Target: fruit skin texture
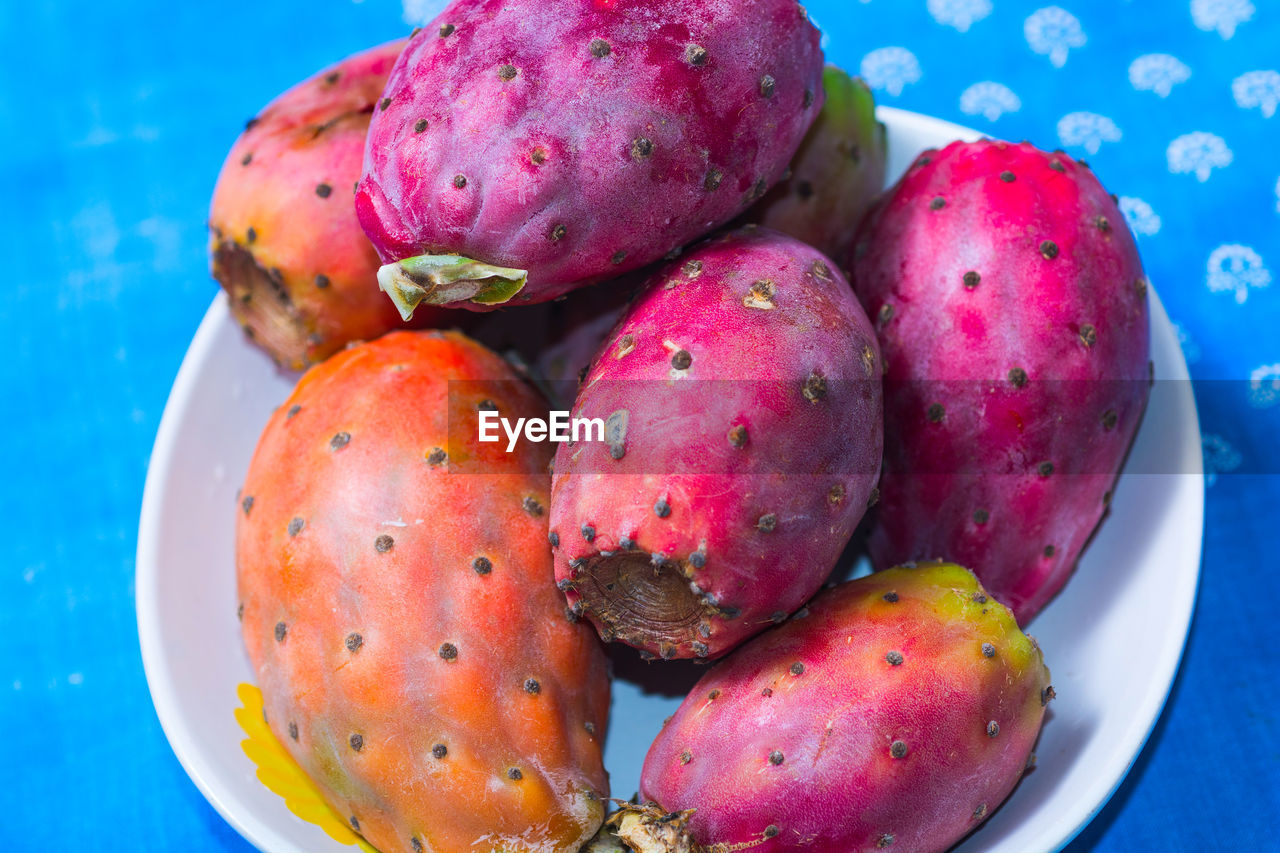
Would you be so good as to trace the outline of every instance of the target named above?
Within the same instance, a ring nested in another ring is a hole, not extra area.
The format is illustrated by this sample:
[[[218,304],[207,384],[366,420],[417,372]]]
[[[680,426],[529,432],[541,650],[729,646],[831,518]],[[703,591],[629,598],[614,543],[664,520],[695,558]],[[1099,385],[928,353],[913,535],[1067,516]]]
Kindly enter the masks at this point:
[[[865,510],[878,475],[882,448],[880,361],[873,330],[842,276],[821,253],[783,234],[749,226],[696,247],[655,275],[625,314],[584,380],[571,415],[606,420],[606,440],[562,443],[556,453],[551,518],[557,579],[573,609],[583,612],[608,640],[617,639],[656,657],[714,658],[799,607],[824,582]]]
[[[887,152],[885,126],[876,120],[874,97],[865,82],[832,65],[824,70],[825,104],[792,162],[790,177],[773,188],[768,195],[746,214],[745,219],[787,233],[823,251],[832,258],[842,258],[851,243],[861,219],[884,186]]]
[[[822,104],[822,57],[818,33],[795,0],[608,0],[457,0],[411,40],[392,73],[371,125],[356,206],[361,223],[386,263],[420,255],[455,255],[529,274],[521,291],[474,297],[483,301],[538,302],[646,265],[738,216],[780,179]],[[482,310],[483,306],[453,290],[413,297]]]
[[[214,191],[209,218],[212,274],[228,293],[230,309],[247,334],[283,367],[297,370],[318,362],[353,340],[370,339],[404,324],[377,284],[378,257],[358,225],[350,200],[352,188],[359,177],[368,119],[405,40],[398,40],[356,55],[323,71],[282,94],[251,121],[226,158]],[[435,322],[441,313],[426,311],[415,319],[416,326]]]
[[[669,810],[696,808],[688,826],[701,845],[742,845],[760,853],[789,850],[823,853],[896,849],[924,852],[945,850],[981,823],[1009,794],[1025,769],[1052,692],[1039,648],[1017,628],[1011,612],[986,596],[971,572],[954,564],[930,563],[880,572],[824,591],[789,622],[754,639],[701,679],[660,733],[645,757],[640,794]]]
[[[490,398],[505,417],[541,414],[542,404],[496,355],[456,332],[397,332],[342,352],[309,371],[267,425],[250,466],[237,513],[237,571],[244,637],[272,730],[340,814],[383,853],[414,850],[414,838],[428,851],[470,851],[481,837],[506,850],[551,852],[578,848],[602,822],[607,784],[601,753],[610,696],[605,656],[591,629],[570,622],[552,579],[545,510],[549,489],[547,445],[523,443],[514,454],[476,440],[476,407]]]
[[[1026,624],[1064,584],[1103,517],[1146,404],[1150,382],[1147,283],[1131,233],[1116,205],[1086,166],[1064,155],[1044,153],[1028,145],[985,140],[924,153],[868,216],[858,236],[852,265],[855,290],[876,325],[888,370],[885,380],[886,454],[880,501],[869,545],[873,563],[880,569],[910,559],[943,557],[974,567],[985,586]]]

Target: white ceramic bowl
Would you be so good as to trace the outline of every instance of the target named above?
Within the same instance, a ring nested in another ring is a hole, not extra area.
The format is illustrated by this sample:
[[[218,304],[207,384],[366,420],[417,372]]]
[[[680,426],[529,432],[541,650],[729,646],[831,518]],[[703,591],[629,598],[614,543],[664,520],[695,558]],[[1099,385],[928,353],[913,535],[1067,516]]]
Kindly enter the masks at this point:
[[[1029,626],[1042,644],[1058,695],[1037,749],[1038,763],[1003,808],[957,849],[966,853],[1036,853],[1064,847],[1102,807],[1131,767],[1161,712],[1179,662],[1193,610],[1200,559],[1204,497],[1198,422],[1186,367],[1167,315],[1152,290],[1152,358],[1163,381],[1156,384],[1130,463],[1130,471],[1180,470],[1183,474],[1124,475],[1106,522],[1065,591]],[[279,372],[245,340],[220,295],[207,312],[175,380],[154,447],[143,500],[137,559],[137,615],[144,664],[153,700],[165,732],[182,765],[213,806],[254,845],[272,853],[350,850],[290,813],[281,799],[263,787],[239,745],[243,735],[233,717],[237,683],[252,680],[235,615],[233,532],[236,495],[262,425],[292,388],[292,377]],[[616,796],[634,793],[646,748],[679,699],[646,693],[632,681],[617,681],[605,758]],[[904,111],[880,107],[880,117],[888,126],[890,179],[896,179],[921,149],[980,136],[972,130]]]

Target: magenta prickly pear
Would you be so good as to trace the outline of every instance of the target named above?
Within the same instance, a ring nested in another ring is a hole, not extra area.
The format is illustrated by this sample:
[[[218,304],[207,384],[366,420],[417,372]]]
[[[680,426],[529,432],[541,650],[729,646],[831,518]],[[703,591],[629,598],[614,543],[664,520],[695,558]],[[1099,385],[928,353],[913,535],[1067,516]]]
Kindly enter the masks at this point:
[[[1013,609],[1021,624],[1032,618],[1067,580],[1092,533],[1101,522],[1145,407],[1150,382],[1147,285],[1133,238],[1113,200],[1083,163],[1024,144],[986,140],[923,153],[869,214],[857,238],[852,262],[855,290],[875,322],[887,365],[885,471],[869,550],[877,568],[908,560],[941,556],[972,566],[990,592]]]
[[[1010,611],[988,597],[971,572],[953,564],[931,563],[889,570],[827,590],[788,623],[749,642],[701,679],[655,740],[644,762],[640,794],[662,808],[628,809],[609,823],[633,838],[655,839],[648,850],[681,849],[663,838],[662,814],[684,823],[695,849],[843,853],[889,849],[927,853],[944,850],[975,828],[1006,799],[1027,766],[1052,690],[1039,647],[1020,631]]]
[[[852,78],[838,67],[828,66],[824,73],[825,104],[791,164],[790,177],[776,186],[745,218],[788,234],[816,247],[833,258],[841,258],[851,243],[861,218],[884,186],[887,150],[884,124],[876,120],[873,94],[861,78]]]
[[[861,517],[877,479],[882,448],[880,377],[882,368],[873,330],[840,272],[818,251],[778,232],[749,226],[698,246],[657,274],[635,300],[597,356],[574,405],[573,417],[604,421],[604,440],[562,444],[557,451],[551,513],[556,575],[573,609],[591,620],[607,640],[617,639],[658,657],[705,658],[718,655],[799,607],[825,580]]]
[[[361,224],[386,263],[379,280],[407,316],[420,302],[478,308],[509,301],[538,302],[654,262],[740,214],[779,180],[822,105],[822,56],[817,32],[796,0],[754,0],[747,11],[735,0],[457,0],[412,40],[394,69],[372,121],[356,203]]]

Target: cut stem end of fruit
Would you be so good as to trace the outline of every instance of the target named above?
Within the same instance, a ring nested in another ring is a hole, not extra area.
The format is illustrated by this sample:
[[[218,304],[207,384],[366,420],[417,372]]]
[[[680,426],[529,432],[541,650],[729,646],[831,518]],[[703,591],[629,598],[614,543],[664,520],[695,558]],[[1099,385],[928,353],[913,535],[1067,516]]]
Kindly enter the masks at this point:
[[[379,288],[390,296],[405,321],[410,319],[419,304],[459,306],[465,303],[480,305],[493,305],[505,303],[522,290],[527,281],[527,270],[499,267],[457,255],[421,255],[384,265],[378,271]]]

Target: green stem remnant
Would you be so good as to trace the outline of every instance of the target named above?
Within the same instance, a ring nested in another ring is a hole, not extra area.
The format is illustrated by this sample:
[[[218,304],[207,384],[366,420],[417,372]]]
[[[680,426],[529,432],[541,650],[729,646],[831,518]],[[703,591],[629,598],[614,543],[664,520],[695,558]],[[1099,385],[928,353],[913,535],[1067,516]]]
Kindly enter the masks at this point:
[[[527,282],[527,270],[498,267],[456,255],[420,255],[382,266],[377,274],[380,288],[389,295],[406,321],[411,318],[416,307],[423,302],[432,305],[454,305],[467,302],[483,305],[504,304],[521,290]]]

